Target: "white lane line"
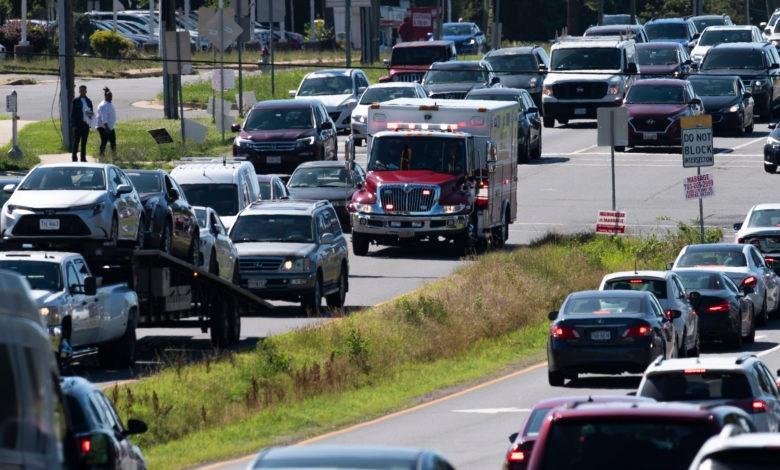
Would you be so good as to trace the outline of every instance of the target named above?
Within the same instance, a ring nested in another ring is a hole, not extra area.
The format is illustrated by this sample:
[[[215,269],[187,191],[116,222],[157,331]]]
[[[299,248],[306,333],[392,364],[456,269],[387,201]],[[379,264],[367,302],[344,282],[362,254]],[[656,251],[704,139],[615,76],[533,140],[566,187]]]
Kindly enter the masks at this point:
[[[757,335],[756,334],[755,339],[763,339],[767,337],[766,335]]]
[[[597,148],[597,145],[591,145],[591,146],[572,152],[571,151],[571,155],[581,154],[590,150]]]
[[[780,345],[778,345],[768,350],[763,351],[757,354],[758,357],[762,357],[780,349]]]
[[[532,410],[528,408],[518,408],[510,407],[508,408],[495,408],[473,409],[469,409],[453,410],[451,411],[457,413],[480,414],[487,414],[494,415],[492,414],[515,413],[527,413]]]
[[[766,140],[766,137],[761,137],[763,138],[758,138],[750,141],[731,148],[732,151],[740,149],[754,144],[762,141]]]

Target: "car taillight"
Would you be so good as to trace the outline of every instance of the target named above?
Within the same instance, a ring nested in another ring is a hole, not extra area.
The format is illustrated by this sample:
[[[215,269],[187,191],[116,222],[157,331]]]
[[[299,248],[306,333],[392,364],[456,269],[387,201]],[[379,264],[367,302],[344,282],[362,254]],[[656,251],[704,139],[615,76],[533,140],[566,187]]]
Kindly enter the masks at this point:
[[[524,462],[526,459],[526,455],[524,451],[516,449],[517,445],[514,445],[512,449],[507,456],[507,462]]]
[[[754,276],[748,276],[742,281],[741,285],[747,287],[751,287],[756,285],[757,281],[756,277]]]
[[[751,408],[753,413],[762,413],[767,411],[767,407],[766,403],[762,400],[753,400]]]
[[[557,325],[553,325],[551,328],[551,336],[556,339],[563,339],[563,340],[580,338],[579,333],[573,328],[567,326]]]
[[[84,437],[79,439],[79,449],[82,456],[85,456],[89,454],[92,449],[92,445],[91,438],[89,437]]]
[[[649,324],[645,323],[639,323],[629,327],[624,331],[622,336],[625,338],[634,337],[643,337],[650,336],[652,332],[652,328]]]
[[[485,179],[480,181],[479,186],[477,193],[476,202],[477,207],[482,208],[488,207],[489,199],[489,181]]]
[[[707,370],[704,368],[690,368],[688,369],[684,369],[684,375],[700,375],[706,373]]]
[[[730,306],[729,302],[725,301],[707,307],[706,311],[711,313],[726,312],[730,310]]]

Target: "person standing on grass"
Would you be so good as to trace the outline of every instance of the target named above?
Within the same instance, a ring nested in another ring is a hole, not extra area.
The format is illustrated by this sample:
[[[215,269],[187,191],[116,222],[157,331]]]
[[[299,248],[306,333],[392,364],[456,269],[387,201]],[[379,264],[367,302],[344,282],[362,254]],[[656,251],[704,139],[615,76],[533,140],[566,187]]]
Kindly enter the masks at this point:
[[[112,157],[116,157],[116,137],[115,133],[116,115],[116,111],[112,101],[112,93],[108,87],[104,87],[104,100],[98,105],[95,126],[99,133],[100,137],[100,142],[99,153],[101,160],[104,154],[107,143],[111,146]]]
[[[73,163],[77,161],[77,154],[80,145],[81,157],[81,161],[86,163],[86,146],[88,137],[94,114],[93,104],[86,94],[88,89],[84,84],[79,87],[79,95],[72,103],[71,109],[70,124],[73,131],[72,158]]]

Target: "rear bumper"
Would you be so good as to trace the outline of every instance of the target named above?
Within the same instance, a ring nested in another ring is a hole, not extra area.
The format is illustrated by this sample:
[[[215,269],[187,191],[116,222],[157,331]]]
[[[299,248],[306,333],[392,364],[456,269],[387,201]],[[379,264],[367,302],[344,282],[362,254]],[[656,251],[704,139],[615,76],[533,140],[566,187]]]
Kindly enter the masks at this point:
[[[548,340],[548,366],[550,370],[576,373],[620,373],[625,372],[642,373],[654,358],[649,339],[637,340],[633,345],[597,346],[584,346],[578,347],[572,346],[561,340]]]
[[[731,317],[729,313],[706,313],[698,316],[698,324],[700,339],[705,342],[728,340],[733,335],[739,332],[739,325],[737,320]]]

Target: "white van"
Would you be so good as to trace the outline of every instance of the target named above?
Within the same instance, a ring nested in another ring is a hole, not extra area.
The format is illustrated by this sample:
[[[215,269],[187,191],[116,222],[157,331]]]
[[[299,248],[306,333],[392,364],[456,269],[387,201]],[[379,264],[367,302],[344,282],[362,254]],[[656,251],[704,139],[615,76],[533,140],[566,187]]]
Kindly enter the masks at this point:
[[[169,173],[184,190],[187,200],[194,206],[200,206],[211,207],[216,211],[225,227],[229,229],[240,211],[260,197],[260,190],[255,170],[251,162],[229,160],[225,162],[219,159],[180,164]]]
[[[64,427],[65,417],[62,411],[59,390],[59,373],[48,334],[41,315],[30,295],[29,285],[23,277],[8,271],[0,271],[0,295],[4,300],[0,305],[0,467],[24,470],[58,469],[63,467],[62,439],[65,431]]]

